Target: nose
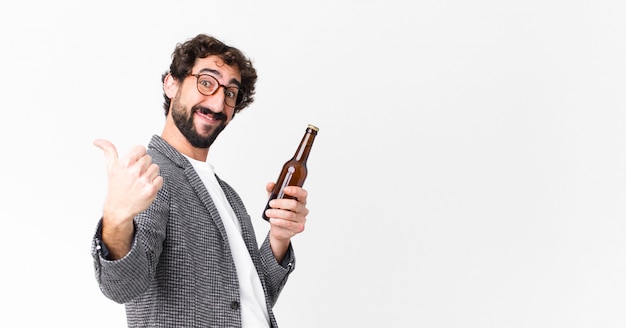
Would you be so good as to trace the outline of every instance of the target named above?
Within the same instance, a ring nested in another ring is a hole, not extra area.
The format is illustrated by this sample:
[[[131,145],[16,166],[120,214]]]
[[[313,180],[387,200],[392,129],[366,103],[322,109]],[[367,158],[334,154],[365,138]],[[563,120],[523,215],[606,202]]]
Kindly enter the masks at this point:
[[[220,85],[215,91],[214,93],[208,96],[204,96],[205,99],[201,102],[208,107],[215,112],[225,112],[225,98],[224,87]]]

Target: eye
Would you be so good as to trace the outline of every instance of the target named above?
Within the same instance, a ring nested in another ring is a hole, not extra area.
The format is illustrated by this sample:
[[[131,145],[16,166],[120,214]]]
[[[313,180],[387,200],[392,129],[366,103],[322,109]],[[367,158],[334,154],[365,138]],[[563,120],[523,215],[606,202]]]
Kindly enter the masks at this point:
[[[237,99],[238,89],[234,88],[228,88],[226,89],[225,90],[225,96],[230,99]]]
[[[202,76],[199,80],[199,82],[198,83],[203,87],[207,89],[212,90],[215,86],[215,82],[212,78],[204,76]]]

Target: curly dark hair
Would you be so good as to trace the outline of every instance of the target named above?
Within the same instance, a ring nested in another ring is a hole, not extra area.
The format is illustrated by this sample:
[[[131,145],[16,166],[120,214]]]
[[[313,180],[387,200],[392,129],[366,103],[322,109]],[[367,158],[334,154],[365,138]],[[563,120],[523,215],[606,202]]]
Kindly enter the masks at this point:
[[[257,73],[250,59],[245,56],[239,49],[229,46],[214,37],[204,34],[198,34],[197,36],[183,43],[178,43],[172,54],[172,60],[169,71],[162,74],[161,81],[163,83],[167,74],[171,74],[177,81],[181,81],[190,74],[197,58],[204,58],[211,55],[215,55],[222,59],[225,64],[239,69],[241,76],[241,82],[240,91],[245,97],[235,106],[234,113],[238,113],[254,101],[255,85],[257,78]],[[163,92],[164,101],[163,105],[167,117],[171,101]]]

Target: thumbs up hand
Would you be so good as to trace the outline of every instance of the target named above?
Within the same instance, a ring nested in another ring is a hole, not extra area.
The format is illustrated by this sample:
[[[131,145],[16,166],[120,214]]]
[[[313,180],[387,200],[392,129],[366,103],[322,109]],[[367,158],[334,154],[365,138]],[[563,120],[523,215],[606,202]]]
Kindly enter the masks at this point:
[[[133,218],[138,214],[148,208],[156,196],[163,184],[163,179],[159,174],[159,166],[153,163],[151,156],[146,153],[146,148],[142,146],[135,146],[123,157],[119,159],[116,147],[108,140],[96,139],[93,144],[103,150],[106,159],[108,188],[103,209],[103,240],[110,249],[115,258],[121,258],[129,250],[133,232]]]

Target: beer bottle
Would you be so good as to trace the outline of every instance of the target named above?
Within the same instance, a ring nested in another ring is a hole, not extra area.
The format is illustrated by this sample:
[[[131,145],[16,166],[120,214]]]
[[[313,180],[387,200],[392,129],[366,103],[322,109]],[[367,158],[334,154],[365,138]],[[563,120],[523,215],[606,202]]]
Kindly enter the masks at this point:
[[[265,209],[262,215],[263,219],[269,222],[269,218],[265,214],[265,210],[270,209],[269,202],[274,199],[286,198],[295,199],[291,196],[285,195],[283,190],[287,186],[297,186],[302,187],[307,176],[307,168],[306,164],[315,138],[319,129],[316,126],[309,124],[306,129],[305,133],[295,153],[291,159],[284,163],[282,169],[269,198]]]

